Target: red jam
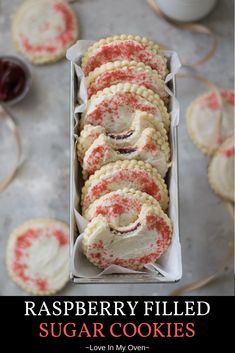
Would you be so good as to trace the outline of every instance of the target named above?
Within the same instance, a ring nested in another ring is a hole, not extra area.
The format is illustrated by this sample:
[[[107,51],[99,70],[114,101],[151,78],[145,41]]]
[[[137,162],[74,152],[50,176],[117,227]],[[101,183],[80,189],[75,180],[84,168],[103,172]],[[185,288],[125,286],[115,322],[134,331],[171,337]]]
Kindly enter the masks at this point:
[[[0,101],[5,102],[11,101],[21,95],[22,93],[25,89],[27,82],[27,76],[25,70],[16,62],[10,59],[6,58],[0,58]]]

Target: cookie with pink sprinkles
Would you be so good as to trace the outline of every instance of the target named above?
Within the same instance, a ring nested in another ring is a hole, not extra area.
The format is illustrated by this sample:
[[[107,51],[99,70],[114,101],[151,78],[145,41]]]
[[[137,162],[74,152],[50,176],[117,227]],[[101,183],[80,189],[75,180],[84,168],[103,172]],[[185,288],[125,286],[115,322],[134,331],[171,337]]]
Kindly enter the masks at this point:
[[[85,214],[90,221],[85,231],[83,239],[83,251],[87,258],[95,265],[100,268],[106,268],[113,264],[133,269],[142,269],[145,264],[154,262],[166,251],[170,244],[172,236],[172,230],[171,223],[168,217],[162,210],[160,206],[156,200],[150,196],[142,192],[129,189],[125,189],[110,193],[103,196],[92,204]]]
[[[150,127],[156,130],[161,136],[164,141],[168,139],[166,131],[162,122],[156,119],[155,119],[153,115],[145,112],[136,111],[135,115],[128,130],[117,133],[108,133],[104,127],[99,125],[95,126],[89,124],[84,126],[84,129],[82,130],[78,139],[77,149],[78,155],[79,160],[82,162],[86,152],[98,137],[102,134],[108,137],[113,143],[117,148],[127,147],[134,144],[139,140],[142,135],[144,130]]]
[[[155,119],[162,122],[166,130],[169,131],[170,121],[170,116],[164,103],[158,95],[152,91],[136,84],[126,83],[119,83],[119,84],[106,88],[102,91],[99,91],[96,95],[92,96],[88,102],[86,111],[82,115],[80,125],[81,130],[87,123],[95,126],[99,125],[104,127],[108,133],[119,133],[129,129],[135,116],[137,111],[148,113],[153,115]]]
[[[199,149],[204,153],[211,156],[224,141],[234,133],[234,118],[235,98],[235,94],[234,90],[228,89],[221,89],[218,95],[215,91],[209,92],[199,97],[191,103],[187,111],[187,126],[190,137]]]
[[[124,35],[117,35],[103,39],[99,41],[94,43],[87,51],[84,55],[82,61],[82,68],[86,76],[93,71],[98,67],[109,62],[121,61],[126,60],[131,61],[142,62],[158,72],[160,76],[164,78],[167,73],[167,61],[161,49],[158,45],[144,37],[122,34]]]
[[[169,200],[167,187],[163,179],[154,167],[149,164],[142,161],[130,160],[132,161],[119,161],[105,165],[92,176],[89,179],[85,184],[82,190],[82,200],[83,214],[90,204],[91,204],[102,196],[110,192],[125,188],[137,190],[148,194],[158,201],[163,210],[166,210]]]
[[[151,69],[151,67],[146,65],[141,62],[123,60],[123,61],[110,62],[103,65],[97,68],[89,74],[86,78],[86,84],[88,92],[88,98],[107,87],[110,87],[119,83],[123,83],[127,82],[141,86],[151,90],[155,93],[157,93],[166,105],[167,104],[169,95],[165,89],[165,85],[163,80],[156,70]]]
[[[16,48],[34,64],[42,64],[56,61],[64,57],[67,50],[76,40],[78,36],[78,24],[75,13],[67,1],[61,0],[42,0],[38,1],[32,0],[27,0],[22,3],[13,18],[12,27],[12,35]]]
[[[17,228],[11,233],[8,241],[6,259],[8,271],[13,281],[23,289],[28,292],[35,295],[46,295],[53,294],[62,289],[69,279],[69,227],[65,223],[52,219],[34,219],[26,222]]]

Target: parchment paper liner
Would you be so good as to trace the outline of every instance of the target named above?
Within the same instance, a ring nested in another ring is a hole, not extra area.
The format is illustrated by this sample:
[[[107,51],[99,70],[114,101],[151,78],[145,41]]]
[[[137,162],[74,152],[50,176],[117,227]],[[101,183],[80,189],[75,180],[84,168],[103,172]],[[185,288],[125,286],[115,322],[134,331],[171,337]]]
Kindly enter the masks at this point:
[[[166,85],[166,89],[170,96],[171,125],[169,137],[171,148],[171,155],[172,165],[166,181],[169,189],[170,201],[168,213],[173,225],[173,234],[172,241],[167,251],[158,259],[156,263],[146,264],[144,271],[136,271],[115,265],[110,266],[103,271],[93,265],[85,256],[82,251],[81,246],[83,234],[87,222],[81,215],[78,208],[82,184],[82,180],[76,153],[76,141],[79,133],[78,126],[78,114],[86,110],[87,94],[84,76],[79,64],[82,56],[88,47],[95,42],[91,41],[81,40],[67,50],[67,59],[73,63],[72,70],[74,68],[79,84],[79,104],[74,106],[74,114],[72,114],[72,154],[71,158],[72,162],[71,199],[72,205],[71,212],[75,213],[70,217],[75,219],[78,230],[80,234],[74,241],[74,232],[78,235],[76,230],[72,229],[70,259],[71,277],[85,278],[89,279],[93,278],[97,278],[97,283],[99,278],[115,275],[126,275],[135,277],[135,275],[148,276],[152,274],[157,281],[175,281],[180,279],[182,275],[181,247],[179,238],[178,199],[178,177],[177,144],[177,134],[176,129],[179,122],[179,105],[177,100],[174,95]],[[165,51],[164,53],[168,59],[169,73],[166,78],[165,83],[173,81],[173,90],[174,88],[175,76],[181,65],[178,57],[176,53],[171,51]],[[76,86],[75,82],[71,82],[71,86],[72,90],[71,95],[72,100],[77,97]],[[146,277],[146,282],[150,281]]]

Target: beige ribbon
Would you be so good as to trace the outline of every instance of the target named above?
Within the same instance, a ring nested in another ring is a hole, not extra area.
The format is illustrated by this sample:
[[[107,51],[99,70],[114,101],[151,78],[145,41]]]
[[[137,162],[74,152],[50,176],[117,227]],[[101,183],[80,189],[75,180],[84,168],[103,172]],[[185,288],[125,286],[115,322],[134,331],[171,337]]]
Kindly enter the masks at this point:
[[[188,30],[195,33],[208,35],[212,38],[212,43],[211,47],[207,53],[200,59],[199,60],[192,63],[183,63],[184,66],[193,67],[197,66],[211,59],[214,55],[217,49],[218,44],[216,35],[206,26],[199,23],[194,22],[190,22],[184,23],[176,21],[170,18],[163,13],[157,4],[155,0],[146,0],[148,4],[157,16],[158,16],[166,21],[173,26],[180,29],[187,30]]]
[[[231,247],[224,260],[222,264],[217,271],[213,274],[200,280],[191,283],[173,290],[169,295],[172,296],[176,296],[180,295],[200,289],[206,286],[210,283],[212,282],[221,274],[227,269],[231,261],[233,260],[234,256],[234,252],[232,247]]]
[[[18,127],[16,125],[13,119],[10,115],[6,108],[2,106],[0,106],[0,119],[2,119],[14,137],[16,145],[16,161],[10,172],[4,178],[0,180],[0,192],[2,192],[9,184],[13,179],[15,176],[17,171],[20,166],[21,156],[22,151],[21,148],[21,139]]]

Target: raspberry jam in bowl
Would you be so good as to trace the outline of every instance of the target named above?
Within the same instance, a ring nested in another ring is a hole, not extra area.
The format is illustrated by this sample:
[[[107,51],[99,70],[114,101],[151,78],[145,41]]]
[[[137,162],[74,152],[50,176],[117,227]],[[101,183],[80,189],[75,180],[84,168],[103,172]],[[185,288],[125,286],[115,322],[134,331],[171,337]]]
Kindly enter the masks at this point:
[[[18,102],[25,97],[28,92],[31,85],[31,73],[28,67],[22,60],[17,57],[13,56],[0,56],[0,103],[13,104]]]

